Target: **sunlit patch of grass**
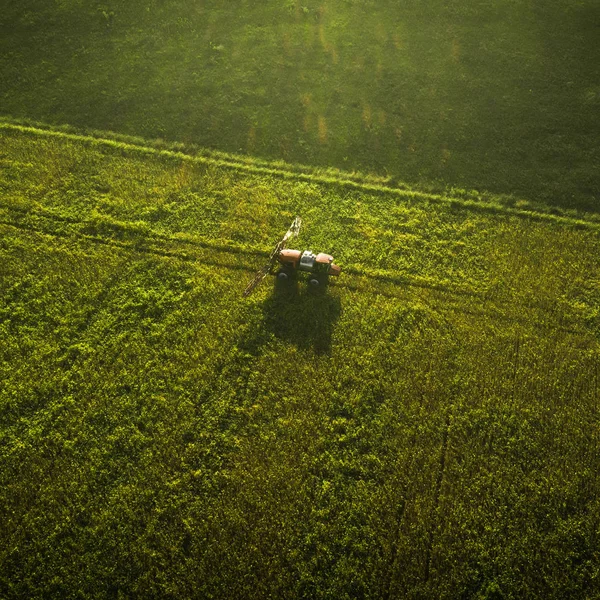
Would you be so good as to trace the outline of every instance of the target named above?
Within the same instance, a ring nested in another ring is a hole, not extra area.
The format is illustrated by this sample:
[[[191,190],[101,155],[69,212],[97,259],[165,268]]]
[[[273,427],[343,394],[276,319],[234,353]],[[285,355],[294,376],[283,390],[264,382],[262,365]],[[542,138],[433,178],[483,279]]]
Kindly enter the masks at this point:
[[[352,66],[353,70],[360,71],[362,71],[361,72],[365,70],[365,57],[360,51],[354,55],[352,62]]]
[[[281,37],[281,43],[285,56],[289,57],[293,55],[293,51],[292,40],[291,36],[289,32],[286,28],[282,28],[280,33]]]
[[[314,23],[305,23],[304,26],[304,44],[308,49],[313,49],[318,40],[319,34],[318,30],[319,26]]]
[[[461,54],[461,45],[459,40],[455,38],[455,39],[452,40],[451,51],[452,60],[457,63],[460,62]]]
[[[441,164],[446,165],[450,159],[451,158],[451,154],[450,150],[446,147],[443,147],[441,153]]]
[[[248,152],[250,153],[254,151],[256,144],[256,125],[251,125],[248,131],[247,138],[246,147]]]
[[[308,112],[309,113],[306,113],[303,119],[303,128],[304,132],[308,133],[312,129],[313,121],[313,117],[312,113]]]
[[[180,168],[177,173],[175,181],[177,182],[175,188],[179,191],[183,189],[190,189],[195,177],[194,168],[191,164],[182,163]]]
[[[371,106],[367,102],[363,102],[362,118],[364,125],[366,129],[371,129],[372,123],[372,111]]]
[[[328,139],[328,130],[326,118],[322,115],[319,115],[318,120],[318,136],[320,144],[325,144]]]
[[[339,61],[339,57],[337,49],[335,45],[331,45],[330,48],[331,58],[334,65],[337,65]]]
[[[404,38],[401,32],[396,31],[392,35],[393,43],[396,50],[403,50],[404,48]]]
[[[327,40],[325,29],[325,25],[322,23],[318,25],[318,31],[319,39],[322,49],[327,53],[329,53],[330,49],[329,44]]]

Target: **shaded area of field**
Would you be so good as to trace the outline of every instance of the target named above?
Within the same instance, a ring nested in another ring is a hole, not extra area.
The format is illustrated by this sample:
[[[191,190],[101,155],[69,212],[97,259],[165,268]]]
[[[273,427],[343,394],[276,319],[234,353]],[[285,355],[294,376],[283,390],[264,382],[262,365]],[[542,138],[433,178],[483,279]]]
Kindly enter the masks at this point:
[[[600,239],[596,224],[585,227],[468,210],[449,205],[356,190],[340,195],[338,187],[283,179],[157,156],[123,156],[118,148],[92,148],[75,140],[9,133],[2,136],[0,231],[0,453],[0,557],[0,594],[6,596],[337,597],[570,597],[598,593],[600,494],[598,447],[600,363]],[[305,218],[299,244],[331,251],[347,272],[323,297],[277,290],[268,282],[246,301],[240,295],[263,254],[297,212]]]
[[[598,211],[598,110],[600,106],[598,33],[600,13],[596,2],[560,0],[546,6],[532,0],[488,2],[305,0],[230,3],[221,0],[150,2],[29,1],[8,3],[0,16],[0,110],[3,114],[188,142],[232,152],[243,152],[287,161],[373,171],[428,189],[460,188],[487,190],[563,206]]]

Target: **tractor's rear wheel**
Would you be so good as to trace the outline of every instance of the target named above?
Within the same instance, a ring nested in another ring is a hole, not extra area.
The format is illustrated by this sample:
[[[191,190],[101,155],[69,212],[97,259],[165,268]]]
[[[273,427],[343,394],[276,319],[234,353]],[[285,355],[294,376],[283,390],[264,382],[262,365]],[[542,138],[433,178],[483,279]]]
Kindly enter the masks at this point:
[[[287,268],[281,268],[277,273],[276,275],[279,282],[284,283],[289,281],[293,278],[294,274],[294,270]]]

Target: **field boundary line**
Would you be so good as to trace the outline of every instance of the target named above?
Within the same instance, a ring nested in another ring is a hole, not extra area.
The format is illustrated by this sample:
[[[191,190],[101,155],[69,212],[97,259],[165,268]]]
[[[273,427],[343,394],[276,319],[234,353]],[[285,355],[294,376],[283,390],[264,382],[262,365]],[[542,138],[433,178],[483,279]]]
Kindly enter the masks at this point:
[[[178,150],[163,149],[151,146],[147,140],[120,141],[117,134],[112,138],[80,133],[65,132],[51,127],[44,128],[17,124],[0,118],[0,130],[14,131],[31,135],[60,138],[92,146],[103,147],[129,152],[215,166],[235,171],[267,175],[286,179],[359,190],[376,194],[395,196],[400,199],[429,202],[481,212],[494,213],[600,231],[600,222],[591,218],[593,213],[589,213],[589,218],[569,216],[519,208],[508,207],[496,202],[452,197],[405,188],[370,182],[367,175],[354,175],[340,171],[335,175],[322,174],[317,167],[298,166],[296,171],[291,163],[284,166],[275,161],[270,162],[259,159],[254,161],[233,155],[202,149],[195,155]],[[111,136],[111,132],[100,132],[104,135]]]

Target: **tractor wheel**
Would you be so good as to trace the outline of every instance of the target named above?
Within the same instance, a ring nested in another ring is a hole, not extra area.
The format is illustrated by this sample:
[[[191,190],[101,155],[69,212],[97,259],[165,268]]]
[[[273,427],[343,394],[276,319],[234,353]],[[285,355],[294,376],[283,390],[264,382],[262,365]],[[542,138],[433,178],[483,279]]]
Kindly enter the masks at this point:
[[[277,280],[282,283],[286,283],[292,279],[294,275],[293,271],[287,268],[281,268],[277,273]]]
[[[309,285],[313,288],[317,288],[321,285],[321,281],[317,278],[315,277],[311,277],[309,280]]]

